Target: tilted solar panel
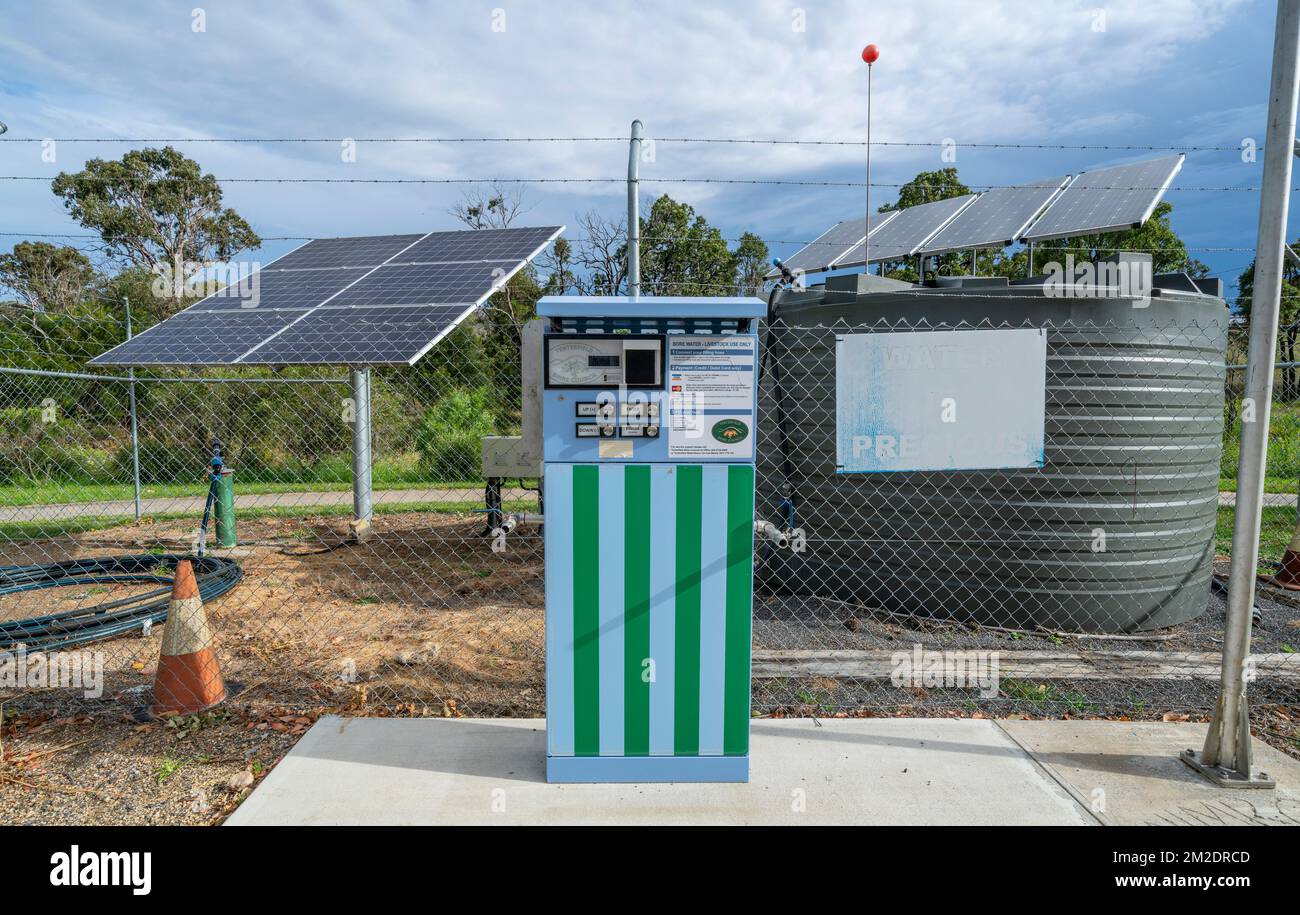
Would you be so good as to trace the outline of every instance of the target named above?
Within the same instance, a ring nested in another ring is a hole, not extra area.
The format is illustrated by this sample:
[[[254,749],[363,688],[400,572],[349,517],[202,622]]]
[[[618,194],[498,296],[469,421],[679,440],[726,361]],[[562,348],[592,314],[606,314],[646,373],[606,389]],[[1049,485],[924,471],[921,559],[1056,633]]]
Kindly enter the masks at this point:
[[[1185,155],[1178,154],[1134,163],[1083,172],[1058,196],[1046,210],[1021,236],[1021,241],[1041,241],[1138,227],[1148,219],[1183,163]]]
[[[842,221],[802,248],[789,258],[782,260],[783,265],[793,272],[813,273],[822,271],[856,245],[863,240],[865,218]],[[895,217],[899,211],[894,210],[874,215],[872,221],[873,232]],[[780,272],[774,269],[767,276],[777,276]]]
[[[921,247],[917,253],[929,255],[976,248],[1000,248],[1016,241],[1042,209],[1071,180],[1068,175],[1023,185],[992,189],[981,193],[977,199]]]
[[[964,195],[902,209],[895,219],[883,224],[871,233],[869,257],[872,263],[899,260],[912,255],[951,220],[975,200],[977,195]],[[837,268],[864,264],[864,247],[860,242],[832,265]]]
[[[314,240],[266,266],[243,281],[201,301],[92,360],[91,365],[380,364],[412,364],[552,242],[564,227],[541,227]]]

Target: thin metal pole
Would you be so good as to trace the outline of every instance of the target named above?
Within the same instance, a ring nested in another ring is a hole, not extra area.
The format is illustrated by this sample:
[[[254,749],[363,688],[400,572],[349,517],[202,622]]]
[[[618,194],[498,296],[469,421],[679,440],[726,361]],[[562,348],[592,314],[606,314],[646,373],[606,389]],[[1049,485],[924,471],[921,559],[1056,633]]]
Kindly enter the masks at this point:
[[[1182,758],[1217,782],[1269,787],[1268,777],[1251,771],[1252,756],[1246,689],[1257,562],[1279,314],[1283,261],[1297,115],[1297,55],[1300,50],[1300,0],[1279,0],[1277,14],[1258,231],[1254,291],[1250,327],[1248,361],[1244,387],[1243,416],[1253,401],[1254,419],[1242,427],[1220,694],[1200,759],[1187,750]]]
[[[136,387],[134,368],[128,369],[128,385],[132,454],[134,497],[134,521],[139,522],[142,516],[139,445]],[[126,338],[128,342],[132,337],[132,321],[129,297],[124,297],[126,326]]]
[[[1034,255],[1033,242],[1029,242],[1027,245],[1027,267],[1026,278],[1029,278],[1033,276],[1033,269]]]
[[[639,218],[639,163],[641,155],[642,131],[643,123],[635,119],[631,125],[627,187],[627,246],[628,290],[630,298],[640,296],[640,276],[639,251],[640,241]]]
[[[864,229],[864,272],[870,274],[869,238],[871,231],[871,190],[872,178],[871,155],[871,121],[872,77],[873,65],[868,62],[866,129],[866,179]]]
[[[370,372],[368,368],[360,369],[352,368],[350,372],[351,393],[353,402],[353,449],[352,460],[354,509],[353,532],[356,539],[361,540],[368,534],[372,517],[372,466],[370,412]]]

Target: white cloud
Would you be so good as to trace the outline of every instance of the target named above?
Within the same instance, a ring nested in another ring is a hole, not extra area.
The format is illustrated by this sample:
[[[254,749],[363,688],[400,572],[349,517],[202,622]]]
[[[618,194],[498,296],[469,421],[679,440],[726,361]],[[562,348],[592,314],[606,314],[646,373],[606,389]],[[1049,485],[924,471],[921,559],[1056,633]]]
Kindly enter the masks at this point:
[[[862,139],[865,75],[858,53],[867,39],[877,43],[875,137],[882,139],[981,141],[1122,138],[1125,130],[1150,121],[1141,104],[1142,86],[1166,73],[1185,48],[1216,33],[1240,4],[1235,0],[1107,3],[1104,31],[1093,31],[1096,2],[805,2],[657,3],[561,2],[257,4],[208,3],[205,34],[191,32],[190,4],[147,3],[130,10],[89,1],[28,8],[0,38],[0,49],[25,89],[0,97],[12,135],[233,136],[624,136],[633,117],[641,117],[651,137],[696,136]],[[341,163],[336,145],[193,146],[185,150],[221,176],[622,177],[627,163],[623,144],[362,145],[356,165]],[[397,231],[448,224],[445,210],[458,188],[234,185],[228,196],[265,234]],[[661,142],[645,176],[858,179],[861,147],[687,146]],[[856,192],[647,185],[709,208],[711,218],[751,224],[761,216],[778,226],[805,225]],[[619,207],[621,185],[535,188],[536,221],[564,220],[591,204]],[[89,155],[121,155],[122,146],[64,146],[57,166],[40,165],[31,146],[0,147],[4,173],[52,174]],[[877,157],[879,181],[940,165],[937,150],[885,149]],[[43,224],[59,217],[42,184],[6,193]],[[806,11],[806,32],[791,30],[796,7]],[[493,31],[493,10],[505,9],[505,32]]]

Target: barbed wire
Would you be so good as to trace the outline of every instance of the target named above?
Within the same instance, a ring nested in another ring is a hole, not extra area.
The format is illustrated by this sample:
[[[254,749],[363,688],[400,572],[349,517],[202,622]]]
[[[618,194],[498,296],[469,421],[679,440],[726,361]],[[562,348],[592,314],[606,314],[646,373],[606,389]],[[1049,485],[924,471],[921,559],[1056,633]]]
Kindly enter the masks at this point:
[[[541,184],[627,184],[627,178],[565,177],[405,178],[280,177],[229,177],[214,179],[220,184],[324,184],[463,185]],[[657,177],[643,176],[638,179],[640,183],[824,187],[866,188],[866,181],[839,181],[800,179],[735,179],[708,177]],[[1262,188],[1255,186],[1106,186],[1070,185],[1070,190],[1193,192],[1259,192]],[[1002,189],[1041,193],[1042,188],[1023,185],[983,184],[970,185],[953,183],[916,185],[914,181],[904,182],[871,182],[873,188],[900,188],[918,186],[930,190],[960,190],[970,193],[987,190]],[[16,175],[0,175],[0,181],[51,181],[50,176]]]
[[[627,136],[446,137],[382,137],[189,137],[157,138],[83,137],[50,138],[26,137],[0,137],[0,143],[106,143],[129,144],[177,143],[206,144],[335,144],[343,142],[382,144],[432,144],[585,143],[630,142]],[[1198,145],[997,142],[958,142],[947,139],[934,141],[910,140],[871,140],[871,147],[1002,149],[1025,150],[1090,151],[1242,152],[1243,145]],[[744,138],[670,136],[642,138],[657,143],[736,145],[867,147],[867,141],[848,139]],[[1264,145],[1258,144],[1253,148],[1262,152]]]

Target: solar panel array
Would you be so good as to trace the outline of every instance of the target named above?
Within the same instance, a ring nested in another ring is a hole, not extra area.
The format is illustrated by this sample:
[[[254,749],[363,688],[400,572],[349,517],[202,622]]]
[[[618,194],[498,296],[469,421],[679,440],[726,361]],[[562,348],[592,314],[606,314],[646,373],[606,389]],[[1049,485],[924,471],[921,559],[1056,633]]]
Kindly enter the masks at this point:
[[[412,364],[555,239],[564,227],[538,227],[312,240],[240,282],[232,284],[91,361],[93,365],[347,364],[352,365]]]
[[[899,261],[916,254],[930,255],[981,248],[1001,247],[1016,241],[1038,241],[1134,228],[1148,220],[1186,158],[1181,154],[1084,172],[1073,178],[1065,176],[943,200],[895,211],[896,217],[882,221],[871,230],[870,262]],[[837,224],[783,263],[791,269],[807,273],[864,264],[863,220],[848,220]]]

